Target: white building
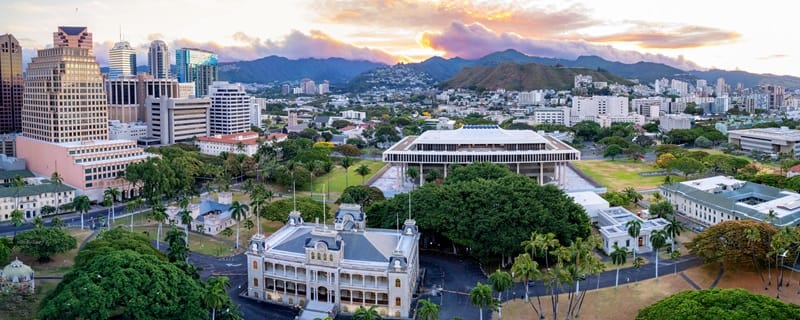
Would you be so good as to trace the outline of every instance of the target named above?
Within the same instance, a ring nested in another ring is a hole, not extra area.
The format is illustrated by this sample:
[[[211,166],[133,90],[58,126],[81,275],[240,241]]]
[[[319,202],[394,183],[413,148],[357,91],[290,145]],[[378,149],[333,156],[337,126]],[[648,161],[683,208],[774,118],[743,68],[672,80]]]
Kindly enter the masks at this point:
[[[14,187],[0,187],[0,222],[11,220],[11,213],[16,209],[23,211],[23,218],[29,220],[42,215],[41,209],[46,206],[59,207],[64,204],[71,203],[75,196],[75,189],[64,184],[59,185],[47,183],[48,184],[35,184],[27,184],[18,190]]]
[[[789,129],[785,127],[779,128],[763,128],[739,130],[728,130],[728,142],[735,147],[747,151],[753,151],[755,150],[769,154],[775,154],[782,153],[792,155],[796,157],[800,156],[800,130]]]
[[[574,77],[574,88],[578,88],[586,86],[592,84],[593,80],[591,75],[585,75],[579,74]]]
[[[519,92],[517,99],[517,105],[523,106],[528,105],[536,105],[541,104],[544,100],[545,92],[541,90],[534,90],[536,91],[524,92]]]
[[[192,221],[188,229],[206,234],[217,235],[226,228],[235,226],[235,220],[231,218],[231,213],[232,193],[228,192],[220,192],[216,194],[217,200],[213,200],[213,195],[205,194],[202,198],[199,203],[190,203],[187,208],[192,216]],[[174,206],[169,206],[166,211],[168,223],[184,227],[180,216],[181,208]]]
[[[247,131],[249,132],[238,133],[226,135],[216,135],[198,138],[195,144],[197,145],[201,153],[212,155],[218,155],[224,152],[231,154],[245,154],[249,156],[255,155],[258,151],[259,141],[264,141],[264,143],[270,143],[279,142],[287,139],[287,134],[275,133],[271,134],[265,138],[260,138],[257,132]]]
[[[632,253],[634,249],[638,253],[642,253],[651,252],[653,249],[650,237],[655,231],[662,230],[670,223],[667,220],[660,218],[645,220],[641,218],[621,207],[612,207],[598,212],[598,222],[600,229],[600,233],[603,243],[603,251],[608,255],[612,254],[614,245],[625,248]],[[641,224],[640,235],[635,239],[628,234],[627,228],[627,223],[632,220],[639,220]],[[671,243],[671,239],[667,239],[667,243]]]
[[[580,152],[555,138],[544,136],[530,130],[505,130],[493,125],[482,125],[472,126],[468,125],[455,130],[426,130],[422,135],[405,137],[383,153],[383,161],[400,167],[402,177],[409,166],[419,167],[420,184],[427,171],[438,170],[446,178],[448,165],[456,163],[461,164],[469,164],[475,162],[492,162],[506,165],[513,171],[535,179],[541,184],[551,183],[561,186],[566,185],[568,162],[580,159]]]
[[[211,102],[208,98],[172,98],[166,97],[156,98],[148,97],[146,100],[147,118],[148,128],[149,126],[148,136],[160,139],[161,145],[168,145],[173,144],[178,141],[186,141],[191,139],[210,135],[209,125]]]
[[[365,229],[366,218],[358,205],[343,204],[336,214],[333,226],[305,223],[297,211],[290,212],[288,223],[268,237],[257,235],[252,238],[247,253],[247,271],[248,275],[247,296],[253,299],[292,306],[299,305],[304,307],[303,317],[324,317],[333,313],[353,314],[359,307],[376,306],[377,312],[387,318],[411,318],[411,307],[417,287],[419,272],[418,244],[420,235],[414,220],[405,220],[400,233],[395,230],[375,229]]]
[[[178,83],[179,94],[178,97],[185,98],[191,98],[195,97],[196,87],[195,82],[186,82],[184,83]]]
[[[594,121],[599,123],[608,122],[599,120],[599,116],[605,116],[609,118],[629,118],[628,105],[628,101],[627,97],[608,96],[594,96],[590,97],[573,97],[572,103],[572,107],[570,111],[570,122],[573,124],[587,120]]]
[[[250,118],[250,125],[258,127],[262,129],[266,129],[263,124],[262,119],[262,110],[264,110],[266,106],[266,98],[259,98],[251,97]]]
[[[633,99],[631,102],[633,112],[637,113],[644,116],[649,119],[654,119],[658,118],[661,110],[661,104],[665,101],[661,98],[656,97],[652,98],[645,98]]]
[[[323,83],[318,85],[317,92],[319,94],[325,94],[330,93],[330,84],[328,80],[324,80]]]
[[[109,72],[108,76],[112,79],[136,74],[136,53],[128,41],[120,41],[122,42],[115,43],[113,47],[109,52],[108,68]]]
[[[693,116],[686,114],[680,113],[682,114],[665,114],[659,117],[659,130],[665,133],[675,129],[691,129],[693,118]]]
[[[567,196],[572,197],[575,203],[576,203],[583,207],[590,219],[594,223],[598,222],[598,216],[600,211],[610,208],[609,202],[603,198],[595,192],[587,191],[583,191],[581,192],[571,192],[567,193]]]
[[[245,132],[250,130],[250,114],[251,104],[250,97],[241,84],[233,84],[222,81],[214,81],[209,88],[209,97],[211,101],[209,129],[211,134],[229,134]]]
[[[717,176],[708,178],[663,185],[660,189],[664,197],[674,205],[677,212],[705,226],[711,226],[724,221],[748,219],[770,222],[778,227],[793,226],[800,224],[800,194],[764,185],[739,180],[726,176]],[[775,216],[772,219],[768,218],[771,212]]]
[[[366,112],[357,111],[351,110],[346,110],[341,112],[341,117],[345,119],[352,120],[357,120],[362,121],[366,120]]]
[[[141,138],[147,137],[148,133],[148,127],[146,123],[140,122],[127,123],[123,123],[117,120],[109,120],[109,139],[114,140],[129,140],[136,141]]]
[[[639,114],[634,113],[630,113],[626,115],[602,115],[598,116],[593,120],[601,125],[601,127],[608,127],[615,123],[632,123],[638,125],[644,125],[646,121],[644,116]]]
[[[570,109],[565,107],[560,108],[534,108],[531,112],[531,118],[535,124],[557,124],[566,126],[570,126]]]

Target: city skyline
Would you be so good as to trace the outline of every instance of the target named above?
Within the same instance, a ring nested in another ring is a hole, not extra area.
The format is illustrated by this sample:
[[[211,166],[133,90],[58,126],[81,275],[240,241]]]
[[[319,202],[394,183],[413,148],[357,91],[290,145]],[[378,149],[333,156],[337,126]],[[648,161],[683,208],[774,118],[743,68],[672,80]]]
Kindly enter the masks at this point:
[[[87,26],[94,32],[95,52],[101,65],[107,65],[108,50],[122,38],[136,47],[139,61],[144,63],[148,46],[152,40],[164,40],[172,50],[183,47],[196,47],[217,52],[221,61],[251,60],[274,54],[291,58],[314,58],[341,57],[347,59],[363,59],[391,64],[400,61],[420,61],[433,56],[474,58],[510,47],[531,55],[572,59],[581,55],[597,55],[610,60],[632,63],[642,60],[663,63],[684,69],[722,68],[728,70],[742,69],[749,72],[800,75],[800,48],[783,45],[781,30],[790,30],[791,10],[777,10],[778,6],[767,3],[759,6],[726,6],[724,10],[714,3],[677,1],[653,11],[652,4],[629,1],[601,3],[585,1],[544,1],[528,2],[372,0],[356,1],[306,0],[288,3],[263,3],[245,0],[222,4],[200,1],[176,1],[165,4],[119,3],[112,4],[86,0],[64,3],[48,0],[28,2],[13,0],[0,4],[0,11],[12,12],[2,33],[12,33],[21,41],[27,63],[35,50],[46,47],[54,25]],[[214,13],[210,23],[197,23],[198,18]],[[52,12],[62,13],[56,19]]]

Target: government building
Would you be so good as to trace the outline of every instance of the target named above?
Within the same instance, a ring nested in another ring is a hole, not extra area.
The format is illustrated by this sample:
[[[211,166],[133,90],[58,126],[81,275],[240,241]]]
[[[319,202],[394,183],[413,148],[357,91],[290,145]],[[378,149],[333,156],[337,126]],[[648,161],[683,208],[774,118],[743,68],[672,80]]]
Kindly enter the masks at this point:
[[[286,225],[268,237],[257,235],[252,238],[247,254],[248,276],[248,297],[257,300],[303,308],[302,318],[323,318],[332,314],[352,314],[361,306],[368,308],[374,305],[383,318],[409,318],[413,295],[417,288],[419,273],[418,248],[419,234],[415,221],[410,219],[405,221],[401,230],[365,229],[366,219],[359,205],[342,204],[335,216],[333,226],[305,223],[298,211],[291,212]]]
[[[565,186],[567,182],[567,163],[580,159],[580,152],[563,142],[552,137],[542,135],[530,130],[504,130],[495,125],[467,125],[457,130],[429,130],[418,136],[408,136],[383,153],[383,161],[399,167],[403,178],[409,167],[418,167],[421,184],[426,173],[432,170],[439,170],[443,177],[447,176],[448,164],[468,164],[476,162],[488,162],[504,164],[512,171],[538,180],[539,184],[555,184],[559,186]]]

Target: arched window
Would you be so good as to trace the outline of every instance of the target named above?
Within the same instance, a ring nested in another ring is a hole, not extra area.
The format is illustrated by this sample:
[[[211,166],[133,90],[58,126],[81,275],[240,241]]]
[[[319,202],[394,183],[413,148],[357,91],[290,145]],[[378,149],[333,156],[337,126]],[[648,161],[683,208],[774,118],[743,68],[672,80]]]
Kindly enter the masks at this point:
[[[253,261],[252,264],[253,265],[253,269],[257,270],[258,268],[258,263],[257,261]]]
[[[258,282],[259,284],[258,280],[259,280],[258,278],[254,278],[253,281],[253,285],[254,287],[258,287]]]
[[[332,261],[333,261],[333,255],[331,254],[329,254],[329,260]]]
[[[401,286],[401,281],[400,279],[396,279],[395,282],[395,287],[400,288]]]
[[[400,297],[396,297],[395,300],[395,305],[399,307],[400,305],[401,307],[401,299]]]

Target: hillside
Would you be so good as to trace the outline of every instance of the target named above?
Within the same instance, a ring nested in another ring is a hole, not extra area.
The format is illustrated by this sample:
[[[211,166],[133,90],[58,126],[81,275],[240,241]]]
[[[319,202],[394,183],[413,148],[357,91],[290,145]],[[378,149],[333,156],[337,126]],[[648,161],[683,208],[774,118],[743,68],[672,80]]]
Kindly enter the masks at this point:
[[[363,72],[386,66],[385,64],[362,60],[348,60],[340,58],[334,58],[318,59],[314,58],[298,59],[291,59],[275,56],[269,56],[257,60],[223,63],[219,64],[219,79],[225,81],[249,83],[263,83],[293,81],[298,81],[303,78],[310,78],[317,81],[328,80],[332,83],[346,83]]]
[[[531,63],[527,64],[503,63],[497,66],[479,67],[471,67],[465,68],[451,78],[443,82],[441,86],[445,88],[468,88],[494,90],[500,88],[509,90],[524,91],[549,88],[556,89],[569,89],[573,87],[575,76],[579,74],[591,75],[594,81],[605,81],[611,83],[629,84],[628,81],[606,71],[600,71],[583,68],[570,68],[549,66]]]
[[[373,90],[377,90],[389,88],[396,89],[427,89],[433,86],[436,82],[429,74],[418,71],[409,67],[405,64],[397,64],[393,66],[382,67],[370,70],[359,75],[354,78],[349,82],[348,87],[350,92],[358,93]]]

